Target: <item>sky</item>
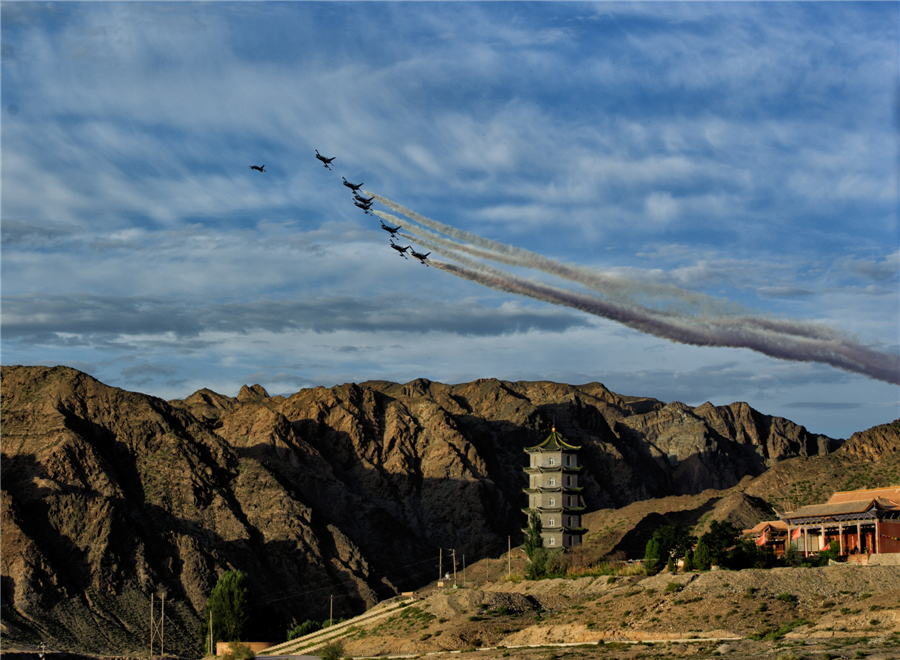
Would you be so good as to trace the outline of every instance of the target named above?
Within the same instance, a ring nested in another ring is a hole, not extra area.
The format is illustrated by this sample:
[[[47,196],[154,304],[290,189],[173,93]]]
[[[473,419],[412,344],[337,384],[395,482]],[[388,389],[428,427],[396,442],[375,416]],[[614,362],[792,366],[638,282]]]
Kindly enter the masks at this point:
[[[365,380],[464,382],[485,378],[603,384],[616,393],[698,405],[746,402],[764,414],[784,417],[836,439],[900,417],[900,10],[899,3],[239,2],[3,2],[0,8],[2,47],[0,90],[0,359],[4,365],[71,365],[113,386],[173,400],[205,387],[233,397],[243,384],[261,384],[271,395]],[[425,265],[392,249],[381,223],[403,226],[393,241],[429,255]],[[357,208],[342,176],[376,198],[370,215]],[[328,170],[315,157],[315,150],[335,159]]]

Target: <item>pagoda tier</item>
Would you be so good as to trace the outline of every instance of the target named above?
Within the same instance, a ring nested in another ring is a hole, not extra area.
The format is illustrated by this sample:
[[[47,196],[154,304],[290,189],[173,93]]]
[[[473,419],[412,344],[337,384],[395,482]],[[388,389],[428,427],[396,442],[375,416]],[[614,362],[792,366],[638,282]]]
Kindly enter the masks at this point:
[[[537,512],[541,521],[544,545],[548,547],[569,547],[579,545],[586,530],[581,527],[581,513],[584,509],[580,494],[584,488],[577,484],[583,468],[579,463],[577,453],[581,447],[567,443],[555,429],[541,444],[523,449],[529,456],[529,465],[524,468],[530,485],[522,490],[528,497],[528,507],[522,510],[528,516]]]

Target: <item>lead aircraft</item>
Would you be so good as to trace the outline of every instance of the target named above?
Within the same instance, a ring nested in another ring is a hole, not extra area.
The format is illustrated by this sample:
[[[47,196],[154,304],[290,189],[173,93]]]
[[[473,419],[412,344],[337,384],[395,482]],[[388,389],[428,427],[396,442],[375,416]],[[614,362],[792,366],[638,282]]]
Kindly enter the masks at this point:
[[[336,157],[327,158],[319,154],[319,152],[315,149],[316,158],[323,162],[325,168],[331,170],[330,164]]]

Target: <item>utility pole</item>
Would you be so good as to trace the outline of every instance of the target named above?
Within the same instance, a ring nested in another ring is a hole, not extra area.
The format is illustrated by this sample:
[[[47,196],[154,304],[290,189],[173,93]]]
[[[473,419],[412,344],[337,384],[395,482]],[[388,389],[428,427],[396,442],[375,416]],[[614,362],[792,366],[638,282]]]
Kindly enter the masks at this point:
[[[443,579],[442,562],[442,548],[440,548],[439,551],[439,581]]]
[[[209,616],[209,628],[207,644],[208,650],[208,655],[215,655],[214,643],[213,620],[212,612],[210,609]]]
[[[457,587],[457,579],[456,562],[455,547],[452,551],[453,555],[453,560],[454,582],[454,587]]]
[[[333,593],[331,596],[330,612],[329,623],[329,627],[330,627],[334,625],[333,616]]]
[[[159,638],[160,655],[164,655],[164,618],[165,590],[161,594],[161,614],[158,622],[155,617],[155,594],[151,593],[150,630],[150,658],[154,657],[153,651],[155,638]]]
[[[511,536],[508,536],[508,579],[511,575]]]
[[[465,588],[467,583],[466,576],[466,567],[465,556],[463,553],[463,560],[462,558],[463,564],[463,587]]]

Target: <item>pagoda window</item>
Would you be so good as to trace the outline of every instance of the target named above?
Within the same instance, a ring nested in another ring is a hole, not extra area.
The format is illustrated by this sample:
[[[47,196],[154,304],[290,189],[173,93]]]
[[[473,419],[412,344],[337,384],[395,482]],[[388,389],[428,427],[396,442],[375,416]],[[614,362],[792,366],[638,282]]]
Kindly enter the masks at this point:
[[[550,466],[554,466],[555,464],[555,459],[551,457],[548,460],[548,465]]]
[[[548,521],[548,527],[552,527],[551,528],[555,526],[555,519],[553,518],[549,518]]]
[[[549,486],[555,486],[555,479],[554,477],[550,477],[549,480]]]
[[[566,476],[566,485],[571,485],[571,478],[570,476]]]
[[[570,461],[571,457],[567,455],[566,458],[566,465],[568,466],[570,465]]]
[[[551,546],[555,545],[555,538],[551,537],[550,536],[548,544]]]
[[[551,497],[550,499],[549,497],[549,506],[551,507],[555,506],[555,498]]]

